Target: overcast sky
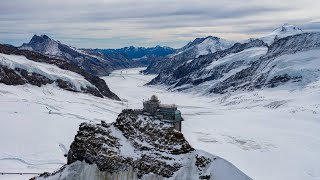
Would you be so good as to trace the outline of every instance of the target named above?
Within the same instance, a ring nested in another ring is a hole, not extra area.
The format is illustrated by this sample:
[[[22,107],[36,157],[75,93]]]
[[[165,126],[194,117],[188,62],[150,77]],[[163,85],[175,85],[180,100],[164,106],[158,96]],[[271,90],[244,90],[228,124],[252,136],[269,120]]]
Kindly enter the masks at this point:
[[[33,34],[45,34],[64,43],[77,47],[92,48],[113,48],[133,45],[138,46],[144,46],[165,45],[175,47],[180,47],[197,37],[204,37],[210,35],[232,40],[240,40],[252,37],[258,37],[268,33],[285,23],[290,23],[298,26],[306,31],[320,31],[320,0],[314,0],[217,0],[111,0],[0,0],[0,43],[12,44],[17,46],[29,41]]]

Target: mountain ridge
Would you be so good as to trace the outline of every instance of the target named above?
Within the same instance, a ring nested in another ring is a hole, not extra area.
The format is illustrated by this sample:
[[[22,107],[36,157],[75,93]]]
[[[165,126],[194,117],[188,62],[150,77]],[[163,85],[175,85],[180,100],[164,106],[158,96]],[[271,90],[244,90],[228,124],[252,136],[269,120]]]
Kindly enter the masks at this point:
[[[204,55],[211,54],[217,51],[226,49],[230,47],[235,43],[232,41],[225,40],[217,37],[212,36],[208,36],[204,38],[197,38],[183,47],[179,49],[173,54],[167,56],[161,61],[156,61],[152,63],[148,66],[146,70],[143,71],[144,74],[159,74],[160,72],[167,71],[172,71],[176,69],[177,67],[190,60],[198,57]]]
[[[1,72],[0,78],[3,83],[11,85],[15,85],[30,84],[38,86],[50,84],[56,81],[59,87],[71,91],[83,91],[91,94],[98,97],[106,97],[117,100],[121,100],[118,96],[112,92],[104,81],[97,76],[91,74],[82,69],[78,66],[59,59],[52,58],[48,57],[36,52],[26,50],[22,50],[17,48],[13,46],[3,45],[0,44],[0,53],[4,54],[1,59]],[[66,71],[67,75],[69,75],[68,71],[75,73],[82,76],[83,80],[88,82],[94,86],[92,87],[80,87],[80,89],[74,89],[74,84],[70,84],[70,82],[63,79],[55,78],[50,77],[50,73],[55,76],[59,76],[59,73],[55,72],[48,72],[53,69],[57,69],[57,67],[59,72]],[[49,66],[50,64],[51,68],[43,69]],[[32,71],[30,70],[35,69]]]
[[[46,35],[34,35],[29,43],[25,43],[18,48],[25,50],[34,51],[54,58],[58,58],[77,65],[81,67],[91,74],[95,75],[104,76],[109,74],[113,70],[123,68],[136,67],[139,65],[132,62],[125,57],[120,55],[116,56],[111,56],[104,54],[92,54],[84,52],[75,48],[62,43],[51,38]]]
[[[68,163],[59,170],[53,173],[45,173],[35,178],[40,180],[71,179],[84,180],[89,178],[93,180],[98,179],[129,179],[136,180],[141,179],[148,180],[155,179],[162,180],[167,179],[178,180],[183,179],[187,180],[202,179],[210,179],[223,180],[227,179],[248,180],[252,180],[232,164],[221,158],[200,150],[194,150],[186,140],[181,132],[175,130],[173,126],[162,122],[155,117],[150,115],[136,112],[131,110],[121,112],[114,123],[106,123],[102,120],[101,124],[85,123],[81,124],[68,153]]]
[[[302,32],[302,30],[291,25],[285,25],[289,30],[290,34],[286,33],[288,29],[279,28],[275,32],[284,32],[283,38],[277,37],[272,44],[263,43],[264,49],[256,49],[249,50],[253,47],[245,47],[245,43],[237,43],[232,47],[226,50],[218,51],[212,55],[211,54],[198,57],[180,65],[174,70],[163,71],[147,85],[165,85],[169,90],[188,91],[192,91],[204,94],[208,94],[215,93],[222,94],[239,90],[251,90],[266,87],[272,88],[292,82],[297,85],[301,84],[302,87],[304,83],[315,81],[319,74],[316,69],[317,65],[316,51],[320,48],[320,33],[296,33],[296,31]],[[301,72],[295,70],[303,59],[308,59],[308,62],[313,63],[315,67],[309,66],[301,67]],[[288,66],[286,71],[277,67],[285,66],[283,62],[279,61],[282,57],[286,57],[298,64],[293,64],[286,61]],[[231,49],[238,46],[247,51],[247,53],[235,52]],[[294,30],[293,35],[288,35],[291,34],[290,28]],[[253,42],[252,39],[246,42]],[[300,57],[302,53],[305,57]],[[263,42],[263,39],[257,40]],[[296,59],[299,56],[301,60]],[[279,72],[274,72],[279,69]]]

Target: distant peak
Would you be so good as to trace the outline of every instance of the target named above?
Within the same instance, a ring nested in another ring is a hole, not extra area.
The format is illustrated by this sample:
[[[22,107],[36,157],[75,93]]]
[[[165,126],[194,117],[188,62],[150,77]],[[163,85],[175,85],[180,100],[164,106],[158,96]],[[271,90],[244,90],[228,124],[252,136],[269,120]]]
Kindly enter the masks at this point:
[[[288,23],[283,24],[281,27],[280,27],[274,30],[273,33],[278,33],[276,34],[281,33],[281,34],[288,33],[303,33],[303,30],[301,29],[300,28]]]
[[[204,39],[216,39],[216,40],[221,38],[214,36],[208,36]]]
[[[41,42],[45,41],[52,40],[49,36],[45,35],[41,35],[39,36],[35,34],[30,41],[30,43]]]
[[[47,39],[51,39],[46,35],[41,35],[40,37]]]
[[[293,26],[293,25],[288,23],[284,23],[283,27],[288,26]]]
[[[50,39],[50,37],[46,35],[40,35],[40,36],[36,34],[32,37],[34,38],[37,38]]]

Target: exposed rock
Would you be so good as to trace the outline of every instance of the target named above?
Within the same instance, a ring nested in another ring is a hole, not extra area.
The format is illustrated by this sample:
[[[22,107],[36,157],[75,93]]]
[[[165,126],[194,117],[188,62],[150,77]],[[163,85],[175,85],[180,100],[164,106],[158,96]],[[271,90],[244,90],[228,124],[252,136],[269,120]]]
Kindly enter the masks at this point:
[[[135,112],[125,111],[118,116],[116,122],[108,124],[104,122],[98,124],[82,123],[76,136],[74,141],[71,146],[68,155],[68,163],[59,170],[53,173],[45,173],[35,179],[66,179],[71,180],[75,179],[79,180],[90,179],[94,180],[107,179],[136,180],[136,179],[153,180],[160,180],[165,179],[180,180],[209,179],[222,180],[226,179],[249,180],[250,178],[226,161],[216,156],[192,148],[186,140],[181,132],[177,131],[170,125],[164,124],[156,117]]]
[[[82,90],[85,92],[92,94],[99,97],[106,97],[117,100],[120,100],[118,96],[111,92],[104,80],[101,79],[97,76],[87,73],[86,71],[75,65],[62,60],[58,59],[51,58],[35,52],[26,50],[19,50],[18,48],[8,45],[4,45],[0,44],[0,53],[6,54],[19,55],[24,56],[28,59],[37,62],[53,64],[62,69],[74,72],[83,76],[90,83],[96,87],[88,87]],[[54,83],[51,81],[47,78],[35,73],[30,73],[25,70],[19,69],[11,70],[7,67],[2,66],[0,72],[0,82],[10,85],[19,85],[29,83],[37,86]],[[58,85],[63,88],[74,91],[74,89],[61,80],[59,80]]]

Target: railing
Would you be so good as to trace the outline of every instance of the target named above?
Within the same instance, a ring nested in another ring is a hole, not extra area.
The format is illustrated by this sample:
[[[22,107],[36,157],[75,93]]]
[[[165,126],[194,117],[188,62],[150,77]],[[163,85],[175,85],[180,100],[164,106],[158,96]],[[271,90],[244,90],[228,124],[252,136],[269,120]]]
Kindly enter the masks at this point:
[[[0,172],[0,175],[39,175],[43,173],[35,173],[21,172],[22,173],[16,172]]]
[[[122,112],[125,113],[129,113],[138,114],[144,112],[144,110],[142,109],[123,109]]]

